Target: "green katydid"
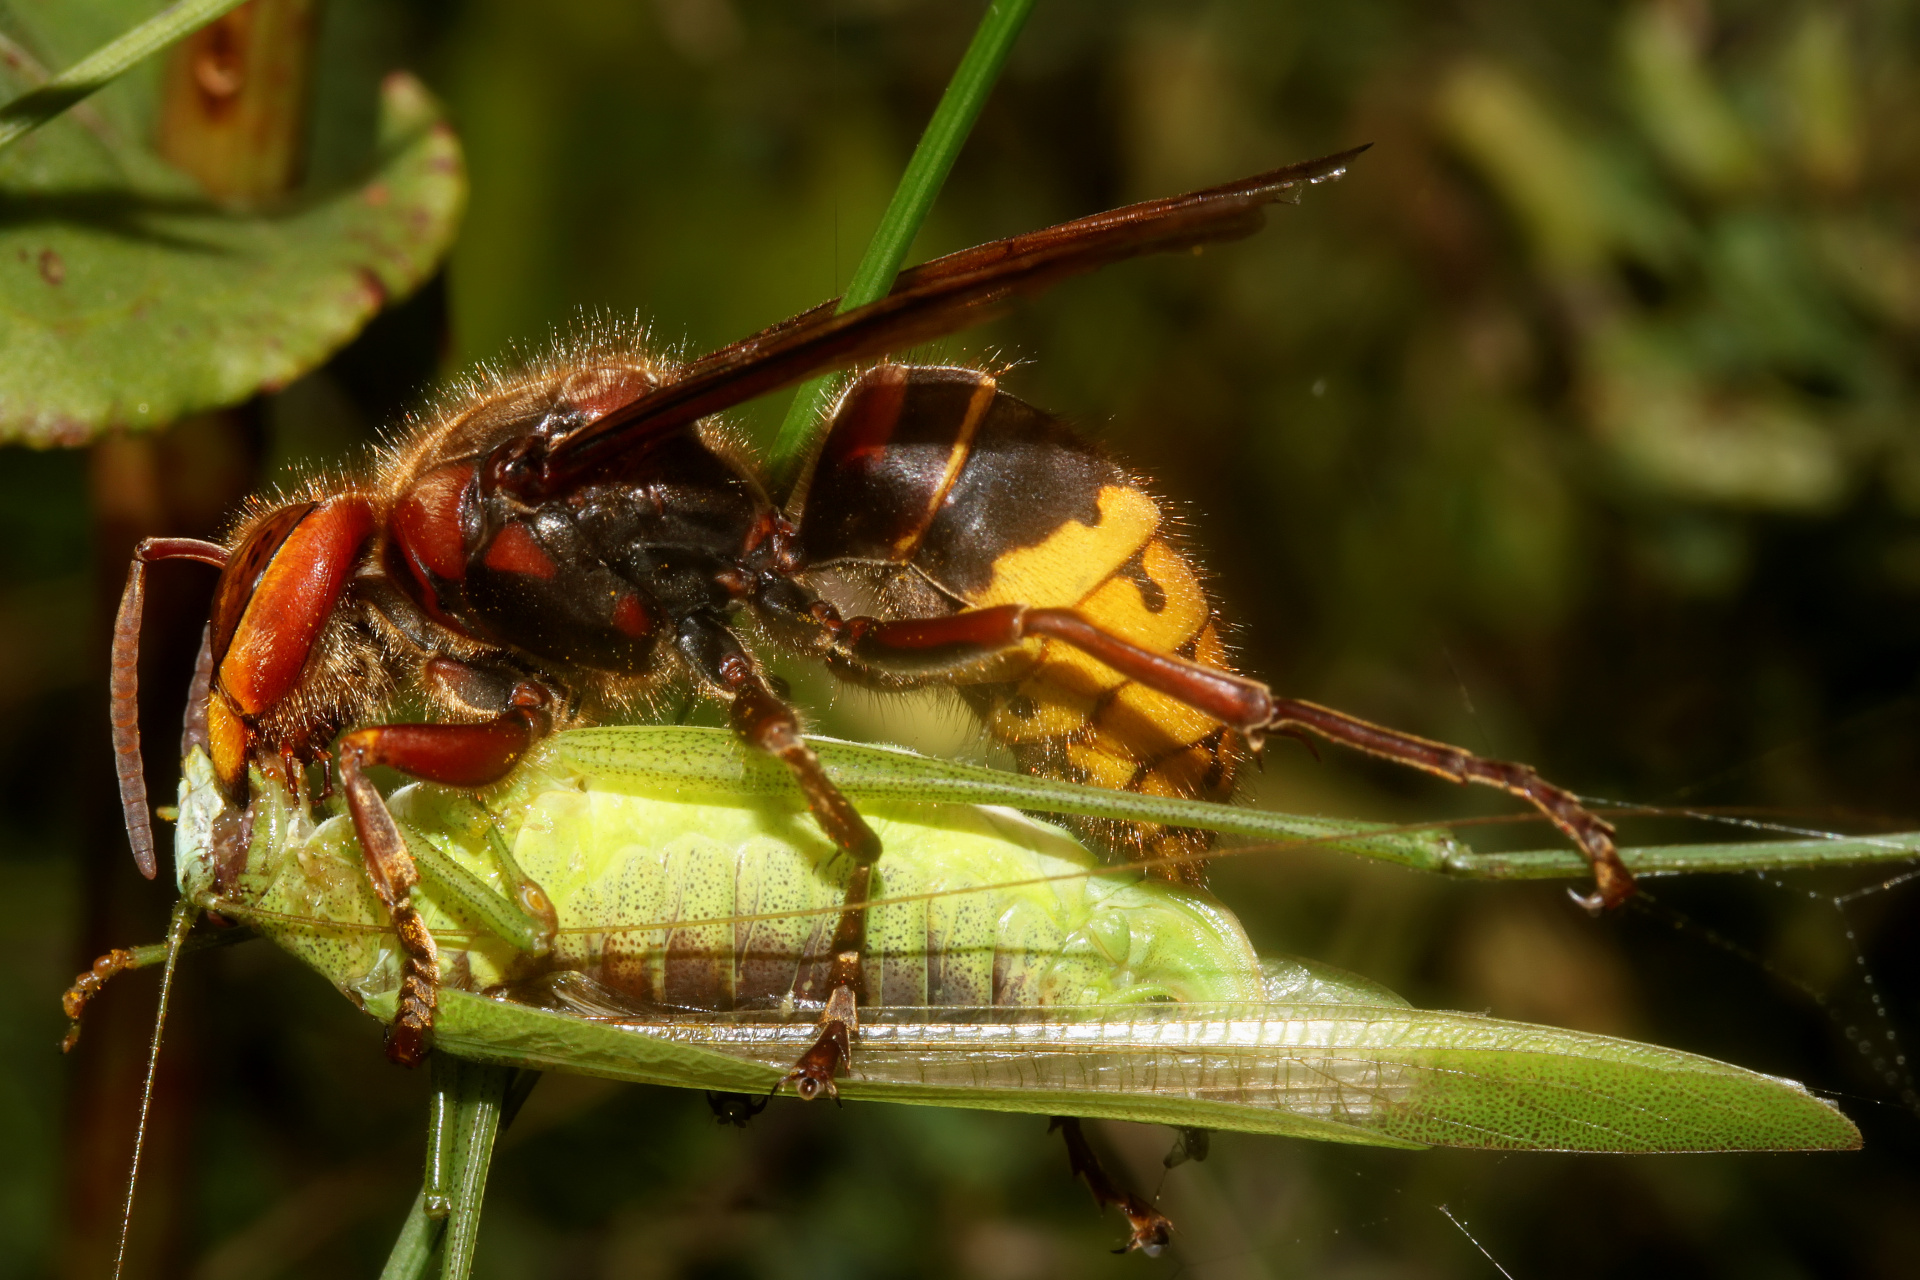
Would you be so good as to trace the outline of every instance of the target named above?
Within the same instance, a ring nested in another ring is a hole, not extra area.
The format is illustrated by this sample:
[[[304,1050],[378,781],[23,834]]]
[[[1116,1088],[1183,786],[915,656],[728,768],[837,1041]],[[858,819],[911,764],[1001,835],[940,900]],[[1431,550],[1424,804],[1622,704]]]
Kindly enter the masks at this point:
[[[1588,1034],[1417,1009],[1365,980],[1301,960],[1260,960],[1231,912],[1206,894],[1103,863],[1063,831],[1005,807],[1191,823],[1442,869],[1482,868],[1449,836],[1101,791],[943,761],[889,748],[817,740],[822,761],[888,841],[870,919],[869,994],[844,1097],[1160,1123],[1381,1145],[1616,1151],[1845,1149],[1859,1134],[1838,1110],[1795,1084],[1684,1053]],[[848,864],[817,832],[790,780],[718,729],[612,726],[559,734],[502,784],[479,794],[414,784],[388,798],[423,874],[416,898],[439,943],[445,983],[436,1034],[441,1054],[471,1062],[750,1094],[772,1090],[812,1034],[818,1010],[791,999],[750,998],[772,965],[791,987],[827,946]],[[377,1017],[391,1017],[398,953],[345,816],[312,815],[277,784],[259,777],[250,833],[232,831],[202,754],[188,757],[175,848],[185,901],[272,938]],[[1809,850],[1760,844],[1743,854],[1628,851],[1630,867],[1689,860],[1742,866],[1804,863]],[[448,1070],[448,1088],[492,1088],[496,1119],[506,1075]],[[421,1212],[460,1202],[440,1175]],[[1911,842],[1881,841],[1889,857]]]

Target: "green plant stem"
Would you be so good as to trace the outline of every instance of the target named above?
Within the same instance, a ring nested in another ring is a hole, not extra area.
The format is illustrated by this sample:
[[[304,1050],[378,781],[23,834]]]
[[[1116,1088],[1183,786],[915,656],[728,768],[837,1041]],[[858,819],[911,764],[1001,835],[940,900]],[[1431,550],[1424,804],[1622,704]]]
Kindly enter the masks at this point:
[[[438,1256],[441,1280],[466,1280],[473,1263],[485,1186],[496,1136],[511,1122],[540,1073],[465,1060],[441,1051],[433,1055],[426,1168],[422,1186],[381,1273],[381,1280],[424,1280]]]
[[[969,46],[928,123],[887,208],[837,307],[841,313],[885,297],[973,126],[1033,5],[1035,0],[992,0]],[[831,376],[812,379],[798,389],[770,452],[769,461],[777,490],[788,487],[808,450]]]
[[[495,1138],[513,1104],[509,1098],[517,1073],[513,1068],[476,1063],[436,1051],[431,1060],[432,1091],[425,1181],[383,1270],[381,1280],[420,1280],[428,1274],[435,1254],[439,1255],[441,1280],[466,1280],[472,1265],[485,1186]]]
[[[113,81],[137,63],[237,7],[245,0],[181,0],[122,34],[55,77],[0,107],[0,149],[7,147]]]
[[[408,1217],[380,1275],[380,1280],[419,1280],[426,1275],[444,1229],[444,1220],[434,1220],[426,1210],[426,1195],[424,1191],[417,1194]]]

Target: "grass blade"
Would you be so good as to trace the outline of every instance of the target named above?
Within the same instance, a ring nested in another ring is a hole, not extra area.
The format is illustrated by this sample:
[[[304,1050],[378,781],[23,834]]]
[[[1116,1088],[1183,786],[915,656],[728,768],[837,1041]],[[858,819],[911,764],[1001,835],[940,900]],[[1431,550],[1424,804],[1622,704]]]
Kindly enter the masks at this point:
[[[181,0],[139,24],[45,83],[0,107],[0,150],[7,147],[107,85],[137,63],[237,7],[245,0]]]
[[[1009,52],[1033,6],[1034,0],[993,0],[924,131],[889,204],[841,300],[839,309],[842,313],[885,297],[1000,73]],[[811,442],[830,377],[820,377],[803,384],[796,393],[768,457],[777,492],[789,485]]]

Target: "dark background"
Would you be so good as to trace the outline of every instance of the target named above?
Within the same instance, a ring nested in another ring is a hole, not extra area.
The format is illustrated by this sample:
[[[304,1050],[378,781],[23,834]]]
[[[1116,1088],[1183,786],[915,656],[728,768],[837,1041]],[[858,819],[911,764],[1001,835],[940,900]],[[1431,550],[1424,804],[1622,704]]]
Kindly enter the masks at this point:
[[[943,358],[1021,362],[1005,383],[1082,424],[1180,506],[1233,622],[1245,667],[1290,693],[1539,767],[1585,794],[1656,806],[1729,807],[1802,829],[1912,829],[1920,651],[1920,258],[1915,16],[1897,4],[1043,1],[918,244],[916,258],[1371,140],[1354,172],[1241,245],[1110,269],[941,348]],[[1593,922],[1555,886],[1466,885],[1296,853],[1220,863],[1215,885],[1263,946],[1353,967],[1423,1004],[1629,1035],[1806,1081],[1857,1119],[1868,1145],[1856,1155],[1631,1158],[1375,1152],[1229,1135],[1164,1181],[1178,1242],[1166,1259],[1109,1258],[1119,1224],[1098,1218],[1039,1118],[779,1102],[745,1133],[715,1128],[700,1095],[549,1078],[501,1147],[490,1190],[478,1275],[1491,1276],[1451,1212],[1510,1275],[1911,1275],[1920,1263],[1913,1050],[1920,1045],[1919,889],[1892,869],[1657,882],[1639,906]],[[325,368],[221,428],[187,423],[159,453],[177,526],[212,523],[222,477],[352,462],[436,373],[539,344],[583,311],[638,318],[659,348],[706,350],[839,291],[980,11],[974,2],[728,0],[428,0],[387,8],[336,0],[322,54],[417,69],[444,98],[470,155],[473,201],[446,275]],[[168,890],[135,881],[107,803],[103,610],[123,567],[96,563],[110,458],[8,451],[0,468],[0,1153],[0,1275],[96,1274],[123,1174],[150,977],[115,987],[76,1057],[59,1059],[57,996],[111,917],[122,944],[159,936]],[[173,1018],[131,1275],[374,1275],[417,1183],[425,1079],[385,1065],[376,1028],[296,965],[257,944],[190,963]],[[1279,744],[1247,791],[1260,805],[1395,820],[1512,812],[1512,806],[1368,762]],[[884,704],[797,678],[821,729],[991,758],[950,703]],[[1095,1136],[1152,1185],[1167,1131],[1109,1124]],[[1707,823],[1637,820],[1634,843],[1731,836]],[[1531,824],[1471,830],[1481,847],[1548,844]],[[190,614],[203,583],[184,569],[155,588]],[[785,396],[741,416],[765,439]]]

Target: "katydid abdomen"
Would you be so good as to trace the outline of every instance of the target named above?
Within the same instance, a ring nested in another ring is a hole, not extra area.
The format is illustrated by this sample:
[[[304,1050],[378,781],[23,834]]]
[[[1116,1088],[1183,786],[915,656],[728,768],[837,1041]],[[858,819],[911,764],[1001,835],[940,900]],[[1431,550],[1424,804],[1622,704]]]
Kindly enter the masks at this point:
[[[582,974],[628,1007],[711,1012],[773,1008],[809,999],[824,980],[827,946],[850,866],[804,815],[778,796],[676,799],[626,779],[581,773],[548,750],[487,802],[521,872],[544,889],[557,913],[550,954],[534,958],[502,936],[507,932],[423,867],[422,908],[442,945],[443,982],[453,989],[509,992],[559,971]],[[1110,871],[1067,833],[1004,808],[893,802],[862,806],[886,846],[868,922],[867,1003],[878,1006],[1044,1006],[1159,1001],[1249,1001],[1265,996],[1261,965],[1234,915],[1207,894],[1126,871]],[[390,954],[375,934],[348,934],[340,926],[369,928],[382,919],[360,875],[350,825],[337,817],[302,835],[292,810],[268,788],[244,880],[226,896],[247,899],[260,927],[351,992],[371,993]],[[512,892],[463,793],[414,785],[395,792],[389,803],[415,849],[425,842],[506,899]]]

